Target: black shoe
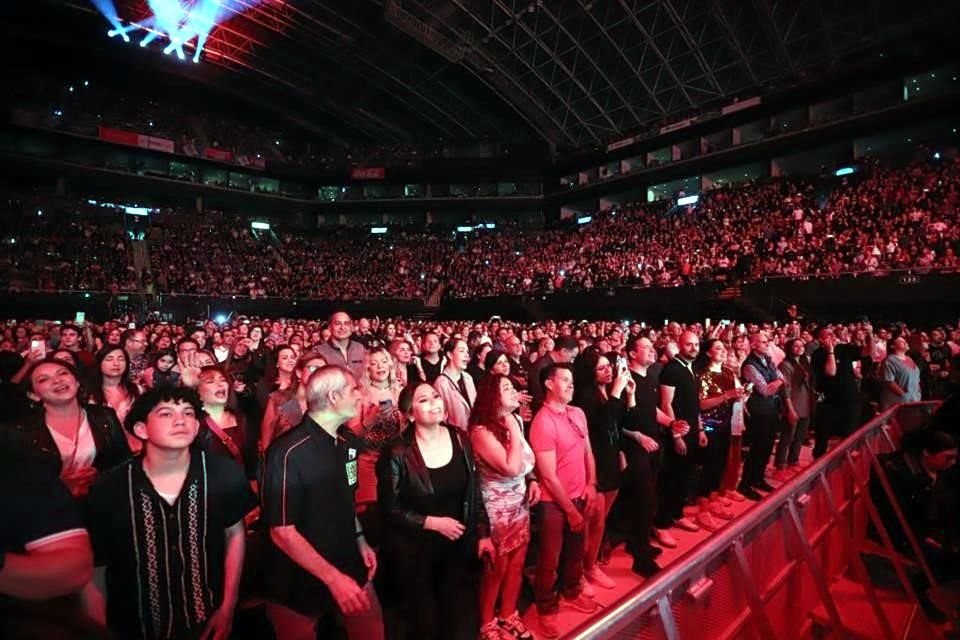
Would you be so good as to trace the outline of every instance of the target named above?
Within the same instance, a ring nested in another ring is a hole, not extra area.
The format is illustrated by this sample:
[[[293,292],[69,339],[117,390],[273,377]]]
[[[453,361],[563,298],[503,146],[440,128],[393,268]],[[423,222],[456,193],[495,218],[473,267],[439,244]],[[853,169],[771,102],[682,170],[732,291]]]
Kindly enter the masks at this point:
[[[662,555],[663,551],[661,547],[651,545],[647,551],[648,557],[654,559]]]
[[[659,572],[661,568],[656,562],[651,559],[644,560],[635,560],[631,568],[633,572],[645,578],[649,578]]]
[[[737,489],[739,493],[749,500],[754,501],[759,501],[763,499],[763,496],[755,488],[748,486],[741,486]]]
[[[754,484],[754,488],[766,492],[772,492],[777,489],[764,480],[762,480]]]

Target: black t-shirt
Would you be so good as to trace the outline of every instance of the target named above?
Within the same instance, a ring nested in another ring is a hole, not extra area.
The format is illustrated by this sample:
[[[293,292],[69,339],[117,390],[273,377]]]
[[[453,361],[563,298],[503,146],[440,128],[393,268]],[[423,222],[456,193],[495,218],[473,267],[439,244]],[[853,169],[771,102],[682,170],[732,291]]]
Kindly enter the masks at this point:
[[[691,426],[687,437],[696,436],[699,423],[699,402],[698,383],[691,371],[678,358],[674,358],[663,367],[659,382],[661,386],[674,387],[674,395],[672,403],[675,419],[684,420]]]
[[[657,408],[659,404],[659,394],[660,376],[662,369],[662,364],[654,363],[649,367],[645,377],[631,371],[631,375],[636,384],[635,396],[636,400],[636,407],[633,413],[635,425],[631,428],[651,437],[660,439],[662,431],[657,421]]]
[[[441,357],[436,364],[432,364],[424,358],[421,358],[421,366],[427,379],[426,382],[432,385],[442,372],[443,358]]]
[[[256,498],[240,466],[229,458],[204,452],[196,446],[191,449],[191,460],[184,484],[172,505],[159,494],[143,470],[143,457],[134,458],[105,475],[93,486],[85,504],[86,517],[98,565],[107,568],[107,618],[110,629],[119,638],[191,637],[205,626],[210,616],[222,603],[226,545],[225,530],[241,521],[256,505]]]
[[[832,404],[853,403],[859,393],[858,382],[854,374],[854,363],[859,361],[861,353],[860,348],[849,344],[836,344],[834,350],[837,368],[836,376],[826,376],[825,371],[827,356],[826,350],[821,347],[811,356],[811,365],[816,379],[818,391],[824,394],[825,401]]]
[[[349,432],[340,428],[341,437],[333,438],[306,415],[302,422],[276,439],[267,450],[261,492],[263,520],[268,527],[296,526],[297,530],[323,558],[361,585],[365,585],[367,572],[357,545],[354,496],[357,485],[357,456],[360,449],[359,443],[349,437]],[[325,584],[297,564],[279,549],[271,545],[273,563],[267,577],[271,593],[282,603],[305,615],[315,616],[330,611],[335,605]]]
[[[450,461],[441,467],[427,469],[434,489],[434,506],[425,515],[448,517],[462,520],[464,497],[467,492],[469,477],[459,441],[451,432],[452,457]]]
[[[23,553],[28,549],[63,536],[83,533],[84,526],[79,508],[61,481],[44,467],[10,460],[4,456],[3,463],[0,467],[0,489],[3,493],[0,504],[0,552]]]

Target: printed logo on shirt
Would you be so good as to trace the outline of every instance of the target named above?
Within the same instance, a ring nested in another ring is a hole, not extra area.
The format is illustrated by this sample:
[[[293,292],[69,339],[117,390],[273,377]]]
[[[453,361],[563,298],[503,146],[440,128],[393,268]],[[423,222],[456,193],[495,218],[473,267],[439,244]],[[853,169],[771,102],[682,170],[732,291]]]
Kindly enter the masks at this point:
[[[347,452],[347,461],[345,467],[348,484],[348,487],[355,487],[358,481],[358,471],[357,450],[353,448],[349,448]]]

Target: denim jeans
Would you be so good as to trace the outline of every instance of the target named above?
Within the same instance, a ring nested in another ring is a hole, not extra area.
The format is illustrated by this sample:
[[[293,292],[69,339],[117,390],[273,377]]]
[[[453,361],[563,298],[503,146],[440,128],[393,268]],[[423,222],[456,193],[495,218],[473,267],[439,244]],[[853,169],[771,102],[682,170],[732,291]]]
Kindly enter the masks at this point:
[[[575,533],[569,527],[566,515],[554,502],[541,502],[536,508],[540,511],[541,523],[539,556],[537,561],[534,588],[534,597],[538,612],[542,614],[555,613],[558,608],[556,585],[559,571],[560,581],[559,588],[566,598],[576,598],[581,591],[580,583],[583,572],[584,544],[583,532]],[[580,498],[573,503],[582,514],[586,503]]]

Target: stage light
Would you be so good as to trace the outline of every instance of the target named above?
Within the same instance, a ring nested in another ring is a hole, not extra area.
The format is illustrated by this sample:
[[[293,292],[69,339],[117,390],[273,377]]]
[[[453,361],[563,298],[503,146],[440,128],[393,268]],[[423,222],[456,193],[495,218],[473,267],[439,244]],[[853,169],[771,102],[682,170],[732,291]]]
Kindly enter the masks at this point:
[[[214,321],[219,325],[224,325],[227,321],[227,316],[223,314],[218,314],[214,317]]]
[[[376,235],[386,234],[388,231],[388,227],[384,227],[380,226],[382,227],[371,227],[370,232],[372,234],[378,234]]]
[[[840,177],[853,174],[855,171],[855,167],[843,167],[836,170],[835,175],[836,177]]]
[[[938,160],[941,158],[941,154],[938,152],[936,152],[933,154],[933,158],[937,160]]]
[[[129,31],[141,30],[148,33],[138,44],[143,48],[158,37],[164,37],[170,41],[163,51],[167,56],[176,51],[178,59],[187,60],[183,47],[193,42],[194,51],[192,57],[193,63],[198,63],[207,41],[214,30],[230,17],[253,9],[265,0],[147,0],[146,4],[152,13],[146,17],[138,16],[137,21],[124,25],[112,0],[90,0],[111,25],[108,37],[121,36],[125,42],[130,42]]]
[[[89,85],[89,82],[86,80],[83,81],[83,86],[86,87],[90,86]]]
[[[470,226],[457,226],[455,231],[462,233],[467,233],[472,232],[474,228]]]

